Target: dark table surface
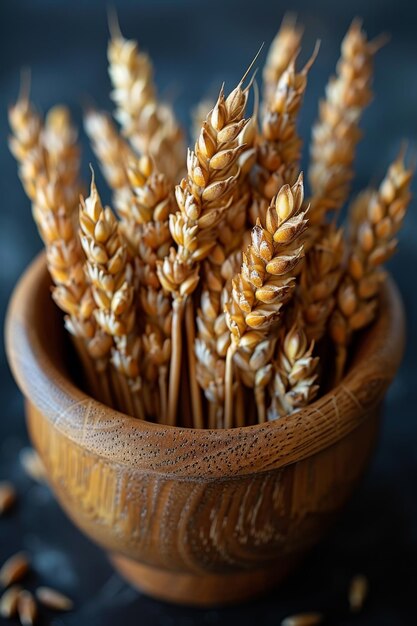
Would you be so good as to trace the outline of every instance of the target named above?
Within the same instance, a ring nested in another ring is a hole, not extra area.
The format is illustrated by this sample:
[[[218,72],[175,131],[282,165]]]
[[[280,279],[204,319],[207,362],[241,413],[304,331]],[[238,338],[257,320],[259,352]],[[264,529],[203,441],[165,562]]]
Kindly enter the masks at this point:
[[[390,267],[403,295],[408,319],[408,341],[404,363],[387,397],[380,443],[367,477],[327,539],[309,555],[301,569],[276,592],[240,608],[200,611],[160,604],[130,589],[112,570],[103,553],[86,539],[65,517],[47,487],[33,482],[24,474],[18,459],[19,450],[27,444],[22,399],[12,379],[1,347],[0,479],[11,478],[19,489],[19,504],[11,515],[0,520],[0,562],[19,548],[28,550],[33,556],[35,573],[29,581],[30,586],[40,582],[58,587],[76,599],[76,610],[69,615],[49,618],[55,625],[143,625],[252,624],[278,625],[284,615],[301,610],[324,610],[331,625],[417,625],[417,332],[416,323],[417,216],[415,201],[400,237],[400,251]],[[365,137],[357,156],[355,190],[364,187],[370,179],[379,180],[404,137],[409,137],[415,154],[417,131],[417,7],[406,0],[355,0],[337,5],[326,0],[291,2],[250,1],[146,0],[139,3],[115,1],[124,35],[137,38],[154,59],[160,92],[173,100],[183,124],[189,124],[187,112],[202,96],[215,92],[222,80],[232,87],[263,40],[269,44],[286,9],[296,10],[305,28],[304,59],[310,54],[316,38],[322,38],[322,49],[312,71],[301,121],[301,133],[307,139],[327,77],[334,68],[340,41],[353,16],[361,15],[370,36],[389,30],[392,42],[377,55],[375,83],[376,100],[364,116]],[[17,96],[21,66],[32,67],[32,97],[42,111],[57,102],[68,102],[77,121],[81,123],[81,104],[89,94],[100,107],[110,108],[106,67],[106,5],[105,1],[1,0],[0,9],[0,296],[2,324],[8,298],[17,278],[41,246],[30,216],[30,207],[17,178],[15,164],[7,149],[7,107]],[[363,571],[370,579],[370,596],[362,615],[351,617],[347,611],[346,588],[352,574]],[[94,160],[83,136],[84,151],[83,172],[88,177],[87,163]]]

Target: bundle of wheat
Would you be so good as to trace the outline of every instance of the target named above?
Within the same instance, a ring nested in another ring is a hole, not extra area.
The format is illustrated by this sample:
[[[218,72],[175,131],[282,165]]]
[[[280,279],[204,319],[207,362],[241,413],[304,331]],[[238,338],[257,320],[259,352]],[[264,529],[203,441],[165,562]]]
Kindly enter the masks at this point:
[[[90,109],[85,116],[85,128],[112,192],[115,211],[103,207],[93,178],[88,198],[81,198],[78,225],[76,211],[81,188],[76,134],[65,107],[54,108],[44,120],[36,113],[25,91],[10,112],[10,147],[19,164],[19,173],[46,249],[47,265],[54,283],[53,298],[66,314],[65,323],[76,344],[92,394],[133,416],[173,425],[216,428],[239,426],[281,418],[311,403],[319,392],[320,372],[336,371],[336,381],[343,376],[353,335],[376,317],[384,263],[396,249],[396,237],[410,201],[411,170],[406,167],[402,153],[391,166],[378,191],[366,189],[351,203],[346,234],[336,220],[349,194],[362,111],[370,103],[373,59],[384,39],[369,40],[356,19],[345,36],[335,76],[329,81],[313,131],[309,172],[310,190],[306,201],[300,165],[302,142],[296,129],[307,85],[307,78],[319,47],[301,70],[297,68],[302,30],[291,17],[285,19],[270,49],[264,71],[263,100],[259,105],[256,91],[252,117],[245,114],[253,79],[245,86],[252,65],[227,97],[223,86],[214,105],[199,106],[195,147],[183,154],[183,134],[170,107],[157,101],[151,62],[134,41],[125,39],[114,19],[108,55],[118,127],[107,114]]]

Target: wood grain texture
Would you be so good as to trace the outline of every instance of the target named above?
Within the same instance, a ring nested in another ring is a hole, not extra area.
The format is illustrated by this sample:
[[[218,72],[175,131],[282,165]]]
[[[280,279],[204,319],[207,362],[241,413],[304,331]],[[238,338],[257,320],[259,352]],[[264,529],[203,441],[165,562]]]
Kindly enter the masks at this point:
[[[13,372],[28,401],[27,413],[30,435],[47,468],[50,483],[67,513],[84,532],[114,556],[122,573],[150,594],[170,600],[204,605],[232,602],[250,597],[280,580],[312,545],[318,541],[344,505],[369,461],[378,431],[380,403],[401,359],[404,341],[404,320],[400,298],[392,281],[384,289],[381,316],[365,334],[346,377],[338,387],[298,413],[271,423],[227,430],[196,430],[151,424],[130,418],[97,402],[75,386],[66,370],[67,352],[61,320],[49,296],[49,283],[43,256],[39,257],[24,275],[12,299],[7,320],[7,349]]]

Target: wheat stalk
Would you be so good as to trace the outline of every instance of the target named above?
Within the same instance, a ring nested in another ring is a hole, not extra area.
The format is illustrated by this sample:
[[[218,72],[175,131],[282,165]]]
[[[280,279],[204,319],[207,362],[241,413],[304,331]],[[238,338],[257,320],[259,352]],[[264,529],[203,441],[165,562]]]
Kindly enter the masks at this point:
[[[295,323],[289,330],[284,332],[278,345],[277,355],[271,366],[271,381],[269,385],[270,397],[271,398],[267,413],[267,420],[273,420],[292,413],[311,403],[318,391],[318,387],[315,383],[317,379],[316,371],[319,361],[318,357],[313,357],[314,342],[309,343],[305,332],[299,323]]]
[[[300,47],[303,29],[296,24],[296,19],[294,15],[289,14],[284,17],[279,30],[274,39],[269,49],[263,72],[263,101],[266,108],[274,98],[277,85],[282,75],[286,70],[290,62],[296,57]]]
[[[358,125],[363,111],[372,99],[371,85],[373,70],[373,56],[382,44],[382,40],[368,41],[359,20],[354,20],[342,42],[341,55],[338,63],[336,76],[331,78],[326,88],[326,98],[320,102],[319,118],[312,129],[311,160],[308,175],[311,191],[309,218],[312,224],[322,224],[327,212],[339,210],[346,200],[353,175],[352,167],[356,146],[361,136]]]
[[[166,175],[170,181],[175,182],[178,178],[183,169],[183,158],[185,151],[183,135],[172,110],[168,105],[158,102],[154,85],[152,64],[148,56],[144,52],[139,52],[137,42],[133,40],[128,40],[123,37],[117,24],[111,23],[112,36],[108,47],[109,73],[113,85],[112,98],[117,106],[115,116],[120,124],[125,135],[139,154],[151,155],[154,159],[158,170]]]
[[[282,69],[281,75],[271,92],[268,100],[263,110],[262,123],[262,133],[258,140],[256,164],[251,173],[251,182],[253,189],[253,199],[250,210],[250,216],[253,225],[259,219],[264,224],[265,214],[271,200],[284,184],[294,184],[299,170],[302,142],[297,133],[297,119],[303,100],[307,85],[308,73],[318,53],[318,45],[311,58],[301,71],[297,72],[295,68],[296,56],[289,59],[287,66]]]
[[[280,317],[284,305],[290,298],[295,285],[294,274],[303,256],[301,237],[306,227],[306,214],[302,206],[304,197],[301,173],[294,186],[284,185],[272,202],[266,214],[264,229],[259,222],[253,229],[251,244],[244,255],[241,271],[233,280],[232,301],[226,304],[225,311],[232,342],[228,350],[226,360],[225,403],[225,423],[230,427],[232,423],[232,404],[233,358],[237,361],[242,380],[248,386],[254,386],[259,421],[265,421],[264,387],[269,383],[268,372],[263,368],[269,362],[274,346],[274,341],[270,336],[271,330],[275,328]]]
[[[330,333],[337,349],[337,368],[336,377],[338,382],[342,376],[347,356],[347,349],[353,334],[370,323],[375,317],[380,286],[385,276],[380,266],[386,262],[396,250],[397,243],[395,236],[402,224],[411,197],[410,190],[412,171],[405,167],[402,153],[390,166],[387,173],[378,190],[369,196],[369,202],[366,217],[356,229],[356,234],[351,243],[351,250],[348,260],[346,273],[337,292],[337,305],[330,321]]]
[[[103,208],[93,177],[90,189],[90,194],[85,200],[81,198],[79,218],[81,243],[86,256],[86,274],[91,285],[96,308],[94,314],[97,323],[106,335],[114,339],[114,347],[112,351],[111,362],[119,376],[114,378],[114,389],[120,407],[131,415],[144,419],[145,415],[141,397],[141,380],[139,364],[141,345],[140,337],[135,333],[135,320],[133,271],[128,259],[127,247],[119,231],[117,219],[109,207]]]

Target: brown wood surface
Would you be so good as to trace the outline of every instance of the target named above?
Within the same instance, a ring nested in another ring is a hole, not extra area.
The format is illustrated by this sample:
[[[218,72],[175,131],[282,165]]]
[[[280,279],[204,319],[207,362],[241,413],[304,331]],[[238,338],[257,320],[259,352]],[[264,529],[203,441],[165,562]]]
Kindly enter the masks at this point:
[[[369,460],[377,437],[379,406],[399,364],[404,345],[404,320],[400,298],[392,281],[383,289],[382,312],[377,322],[365,333],[347,376],[337,388],[297,414],[266,424],[227,430],[197,430],[157,425],[130,418],[93,400],[75,386],[67,372],[68,351],[60,317],[51,299],[43,255],[26,272],[13,295],[7,322],[7,350],[16,379],[29,402],[27,414],[31,438],[45,462],[52,487],[68,514],[84,532],[113,555],[122,573],[150,594],[174,601],[208,605],[242,600],[279,581],[307,550],[319,540],[351,494]]]

